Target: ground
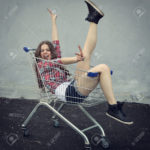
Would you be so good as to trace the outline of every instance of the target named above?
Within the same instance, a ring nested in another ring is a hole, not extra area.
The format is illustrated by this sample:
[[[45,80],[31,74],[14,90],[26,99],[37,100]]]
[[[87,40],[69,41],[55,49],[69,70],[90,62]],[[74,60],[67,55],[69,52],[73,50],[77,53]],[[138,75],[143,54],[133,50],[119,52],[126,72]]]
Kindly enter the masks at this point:
[[[36,100],[14,99],[0,98],[0,150],[21,150],[19,149],[28,150],[84,150],[84,142],[80,135],[78,134],[67,125],[63,121],[59,120],[60,126],[57,128],[53,126],[52,116],[52,112],[45,107],[41,106],[33,117],[28,126],[30,132],[30,136],[24,137],[21,129],[21,125],[37,103],[39,102]],[[129,117],[133,119],[134,123],[133,125],[124,125],[106,116],[105,113],[107,109],[107,105],[104,101],[104,103],[91,107],[85,109],[100,123],[104,130],[110,142],[110,150],[150,150],[150,121],[149,117],[150,111],[150,105],[147,104],[131,103],[126,102],[123,109]],[[78,107],[70,105],[65,105],[61,111],[61,115],[62,114],[73,123],[81,129],[88,127],[91,123],[83,114]],[[86,132],[86,134],[91,142],[92,150],[100,150],[102,149],[100,145],[98,145],[99,139],[95,139],[98,141],[93,141],[93,136],[98,138],[100,134],[96,128]]]

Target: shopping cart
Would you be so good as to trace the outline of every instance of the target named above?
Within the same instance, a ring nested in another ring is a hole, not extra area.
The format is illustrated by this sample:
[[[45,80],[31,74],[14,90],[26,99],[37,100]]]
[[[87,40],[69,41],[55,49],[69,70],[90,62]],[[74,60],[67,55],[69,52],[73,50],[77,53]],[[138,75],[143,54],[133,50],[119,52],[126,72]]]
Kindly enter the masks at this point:
[[[91,146],[90,142],[85,133],[85,132],[90,130],[94,128],[98,128],[100,131],[100,136],[99,145],[100,143],[103,148],[109,148],[109,142],[101,125],[88,113],[84,107],[91,107],[100,103],[104,102],[105,99],[103,94],[99,87],[95,88],[95,90],[90,93],[88,97],[84,98],[76,98],[76,96],[70,97],[72,96],[68,96],[67,101],[64,101],[64,97],[63,95],[54,93],[52,89],[49,89],[47,82],[49,82],[49,80],[53,80],[54,82],[59,82],[59,80],[55,81],[53,79],[54,74],[65,72],[65,76],[63,73],[63,78],[68,82],[74,82],[74,80],[77,76],[87,72],[83,70],[78,70],[79,74],[75,73],[75,65],[66,65],[58,64],[58,63],[52,60],[52,61],[50,61],[35,57],[35,49],[29,49],[25,47],[24,46],[24,51],[27,52],[29,60],[33,70],[34,70],[35,77],[37,80],[40,86],[41,92],[40,91],[41,97],[41,98],[38,103],[23,123],[21,127],[22,127],[23,132],[24,136],[28,136],[29,135],[29,131],[27,127],[28,124],[37,110],[40,106],[44,106],[48,108],[49,110],[53,112],[53,114],[52,118],[54,122],[54,127],[58,127],[59,125],[59,121],[57,118],[61,119],[63,121],[68,125],[74,130],[83,138],[85,146],[85,150],[91,150]],[[84,129],[80,129],[63,116],[60,112],[60,111],[65,104],[69,105],[73,105],[78,107],[87,117],[92,123],[94,124]],[[39,63],[42,62],[41,64],[44,69],[46,69],[47,73],[52,73],[50,74],[49,75],[50,79],[45,79],[42,74],[42,72],[39,68]],[[94,82],[94,80],[97,80],[97,75],[99,74],[94,73],[90,73],[86,76],[92,81],[89,82]],[[81,88],[84,90],[86,82],[79,85],[81,86],[75,85],[77,88]],[[59,107],[56,110],[55,107],[56,103],[60,103]],[[44,65],[52,62],[53,61],[53,66],[49,65]],[[65,89],[63,87],[59,86],[63,89],[59,89],[60,91]],[[51,71],[49,70],[52,69]],[[90,90],[92,89],[87,89]]]

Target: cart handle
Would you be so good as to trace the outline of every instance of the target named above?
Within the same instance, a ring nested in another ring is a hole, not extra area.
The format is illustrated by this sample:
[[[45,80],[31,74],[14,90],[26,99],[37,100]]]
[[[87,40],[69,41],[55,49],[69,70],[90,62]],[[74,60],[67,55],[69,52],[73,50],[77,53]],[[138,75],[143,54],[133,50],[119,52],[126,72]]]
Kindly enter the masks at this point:
[[[26,53],[30,51],[35,51],[36,49],[29,48],[27,47],[23,47],[23,49]]]
[[[88,72],[87,76],[92,77],[97,77],[99,74],[99,72]],[[110,72],[111,76],[113,74],[113,70],[111,70]]]

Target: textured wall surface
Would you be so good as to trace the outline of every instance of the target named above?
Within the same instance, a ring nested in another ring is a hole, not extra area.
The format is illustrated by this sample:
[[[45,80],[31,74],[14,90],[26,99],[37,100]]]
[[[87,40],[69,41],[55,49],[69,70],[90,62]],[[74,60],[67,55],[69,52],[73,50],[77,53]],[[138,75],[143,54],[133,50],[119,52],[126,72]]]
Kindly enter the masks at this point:
[[[34,78],[28,59],[27,54],[24,53],[22,49],[25,46],[36,48],[39,42],[43,40],[51,40],[51,22],[50,17],[46,9],[47,7],[55,11],[58,16],[57,21],[59,32],[59,36],[61,44],[62,54],[64,56],[73,56],[78,49],[77,47],[79,43],[83,47],[85,39],[87,34],[89,23],[84,20],[87,15],[87,9],[83,0],[4,0],[0,0],[0,56],[0,97],[16,97],[35,98],[39,97],[39,91],[36,85],[36,81]],[[92,65],[104,63],[109,65],[110,68],[114,71],[114,75],[112,76],[113,88],[116,95],[120,95],[129,101],[135,101],[145,103],[150,103],[147,98],[149,96],[150,86],[150,58],[149,60],[150,52],[150,41],[149,43],[150,35],[150,0],[92,0],[104,11],[105,15],[98,26],[98,39],[96,48],[93,54]],[[127,99],[126,96],[130,96]]]

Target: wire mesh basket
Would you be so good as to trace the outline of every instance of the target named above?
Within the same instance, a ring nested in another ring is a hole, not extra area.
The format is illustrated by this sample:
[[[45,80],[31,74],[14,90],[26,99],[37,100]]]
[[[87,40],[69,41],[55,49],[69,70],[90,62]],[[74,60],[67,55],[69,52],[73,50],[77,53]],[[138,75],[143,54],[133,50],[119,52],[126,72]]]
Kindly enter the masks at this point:
[[[67,65],[61,64],[59,59],[51,60],[47,60],[39,58],[34,56],[34,51],[29,51],[30,57],[30,61],[35,75],[37,79],[38,85],[40,87],[41,91],[40,93],[41,97],[40,101],[45,101],[49,103],[58,101],[64,102],[70,104],[76,104],[80,103],[80,104],[85,106],[86,107],[90,107],[98,104],[104,102],[105,98],[101,90],[99,84],[94,90],[87,87],[86,83],[88,77],[88,82],[94,82],[98,79],[99,81],[98,76],[91,77],[88,76],[87,71],[83,70],[76,70],[76,65],[72,64]],[[80,91],[84,90],[91,91],[89,95],[83,98],[77,97],[76,96],[76,95],[71,96],[67,96],[60,93],[63,93],[65,89],[72,81],[75,84],[70,86],[74,86],[77,91],[80,87]],[[79,76],[80,78],[80,83],[78,84],[77,85],[76,81]],[[57,92],[58,88],[54,88],[59,85],[59,93]],[[68,100],[64,101],[65,98],[66,100],[66,96]]]

